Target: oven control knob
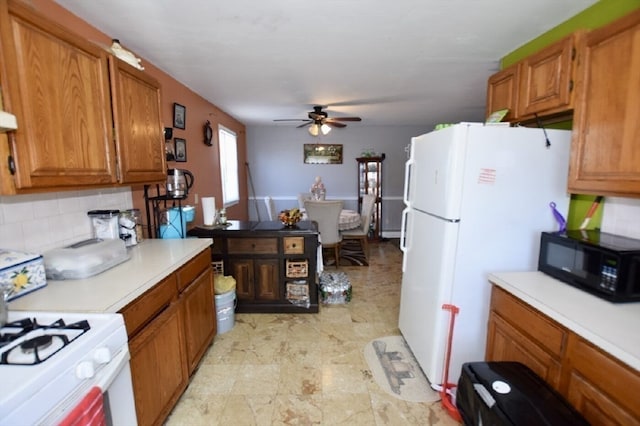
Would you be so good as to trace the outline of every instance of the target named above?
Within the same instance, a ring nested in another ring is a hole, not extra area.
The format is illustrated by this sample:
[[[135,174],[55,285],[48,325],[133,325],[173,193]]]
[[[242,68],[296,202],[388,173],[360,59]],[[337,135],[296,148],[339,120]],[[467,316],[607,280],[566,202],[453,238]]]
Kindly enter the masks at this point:
[[[76,367],[76,376],[80,379],[88,379],[93,377],[95,373],[94,365],[92,361],[81,361]]]
[[[107,347],[101,347],[95,350],[93,357],[94,359],[98,364],[105,364],[109,363],[112,359],[112,355],[110,349]]]

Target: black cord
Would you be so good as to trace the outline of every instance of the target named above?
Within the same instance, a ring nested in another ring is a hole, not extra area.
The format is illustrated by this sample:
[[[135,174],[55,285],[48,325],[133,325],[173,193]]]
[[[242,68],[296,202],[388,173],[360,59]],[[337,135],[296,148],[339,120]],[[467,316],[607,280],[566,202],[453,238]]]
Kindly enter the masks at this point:
[[[538,125],[543,131],[545,137],[546,143],[546,147],[550,149],[551,143],[548,137],[545,127],[543,126],[541,121],[537,113],[534,113],[534,115],[537,121]]]

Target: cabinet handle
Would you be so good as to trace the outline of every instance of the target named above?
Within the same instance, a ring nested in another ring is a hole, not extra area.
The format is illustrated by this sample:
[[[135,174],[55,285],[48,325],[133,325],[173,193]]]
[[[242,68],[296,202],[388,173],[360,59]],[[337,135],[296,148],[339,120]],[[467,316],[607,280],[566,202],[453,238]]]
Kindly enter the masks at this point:
[[[15,175],[16,170],[15,165],[15,163],[13,158],[10,154],[7,159],[8,161],[8,167],[11,175]]]

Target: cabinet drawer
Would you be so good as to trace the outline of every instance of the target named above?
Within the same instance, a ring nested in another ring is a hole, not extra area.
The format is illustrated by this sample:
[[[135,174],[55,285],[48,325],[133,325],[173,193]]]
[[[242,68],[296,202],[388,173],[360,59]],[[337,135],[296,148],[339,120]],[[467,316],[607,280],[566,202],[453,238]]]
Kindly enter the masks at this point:
[[[229,238],[227,241],[227,245],[228,253],[253,254],[278,254],[278,238]]]
[[[492,310],[505,320],[510,323],[522,333],[526,335],[548,350],[554,355],[561,356],[566,346],[567,333],[564,329],[550,320],[543,314],[536,311],[532,308],[528,307],[505,291],[494,285],[492,292]]]
[[[284,251],[285,254],[304,254],[304,237],[283,237]]]
[[[134,335],[145,325],[167,306],[168,306],[177,294],[176,277],[172,274],[132,302],[119,312],[123,314],[128,335],[130,337]]]
[[[177,277],[178,291],[180,292],[183,290],[200,275],[203,271],[211,266],[211,257],[210,250],[206,249],[191,260],[177,271]]]

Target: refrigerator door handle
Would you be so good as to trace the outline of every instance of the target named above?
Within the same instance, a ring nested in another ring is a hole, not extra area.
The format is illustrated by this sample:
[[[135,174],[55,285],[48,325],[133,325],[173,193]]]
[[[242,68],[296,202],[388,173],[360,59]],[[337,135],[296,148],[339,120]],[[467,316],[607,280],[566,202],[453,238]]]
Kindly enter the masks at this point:
[[[404,274],[407,260],[406,252],[407,254],[406,235],[406,227],[407,219],[410,209],[408,206],[407,208],[403,209],[402,214],[401,222],[400,245],[400,250],[404,253],[403,257],[402,266],[402,271]]]
[[[409,206],[410,204],[409,198],[410,186],[410,177],[411,173],[410,172],[415,162],[412,154],[410,158],[405,164],[404,189],[403,202],[404,200],[405,205]],[[413,149],[412,152],[413,155]]]

